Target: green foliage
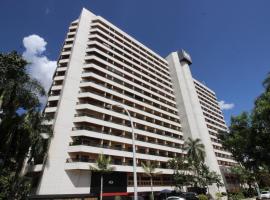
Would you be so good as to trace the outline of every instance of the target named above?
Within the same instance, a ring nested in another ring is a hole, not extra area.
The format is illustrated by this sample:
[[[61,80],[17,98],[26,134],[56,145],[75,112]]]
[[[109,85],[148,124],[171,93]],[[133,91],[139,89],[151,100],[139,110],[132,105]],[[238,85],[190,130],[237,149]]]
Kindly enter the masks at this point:
[[[238,176],[239,180],[240,183],[243,184],[251,185],[256,182],[255,175],[254,173],[241,166],[235,166],[230,169],[231,173],[232,173]]]
[[[116,196],[115,195],[114,200],[121,200],[122,199],[121,196]]]
[[[27,197],[30,191],[31,187],[31,180],[26,177],[17,177],[15,172],[7,169],[5,169],[0,172],[0,199],[12,199],[23,200],[27,199]]]
[[[153,185],[153,177],[156,175],[162,173],[160,172],[156,172],[156,162],[153,162],[147,161],[145,165],[145,163],[142,163],[142,167],[144,171],[146,174],[147,175],[150,177],[151,187],[151,192],[150,199],[153,199],[154,200]]]
[[[44,119],[43,115],[40,113],[41,105],[38,98],[45,95],[45,91],[38,81],[32,78],[27,72],[27,63],[20,55],[15,52],[7,54],[0,53],[0,126],[0,174],[0,195],[2,199],[27,199],[23,198],[28,194],[30,187],[30,180],[21,175],[22,168],[26,157],[29,156],[28,162],[33,161],[34,163],[43,161],[43,157],[47,151],[48,141],[43,140],[39,133],[51,133],[51,128],[42,124]],[[20,108],[22,112],[17,112]]]
[[[216,200],[221,200],[223,196],[220,192],[219,192],[215,194],[216,198]]]
[[[208,200],[208,197],[206,195],[202,194],[200,194],[199,196],[198,194],[198,199],[201,200]]]
[[[148,161],[145,163],[142,162],[142,167],[146,175],[151,176],[149,177],[153,177],[156,173],[157,174],[161,172],[156,172],[156,167],[157,167],[156,163],[152,161],[153,162]]]
[[[270,165],[270,147],[269,142],[270,144],[270,72],[267,77],[263,83],[265,90],[259,97],[255,100],[254,107],[250,113],[244,112],[237,116],[231,118],[231,124],[229,128],[229,132],[221,134],[221,139],[224,147],[231,151],[234,158],[245,167],[245,168],[254,172],[258,172],[261,167],[265,167],[269,169]]]
[[[94,171],[99,172],[102,174],[112,172],[114,169],[114,167],[110,166],[111,164],[111,159],[110,157],[106,157],[104,154],[100,154],[97,159],[95,164],[90,166],[90,170]]]
[[[231,200],[240,200],[245,198],[242,192],[237,192],[239,193],[229,193],[228,195],[228,199]]]
[[[245,198],[249,198],[257,196],[258,194],[255,188],[245,188],[241,190]]]
[[[218,188],[222,186],[223,186],[222,179],[221,181],[221,176],[219,175],[214,171],[210,171],[209,167],[202,163],[199,168],[198,176],[199,182],[201,186],[206,187],[215,183],[216,184]]]
[[[270,140],[270,72],[263,83],[265,90],[255,101],[254,107],[250,113],[244,112],[237,116],[231,118],[231,123],[228,133],[222,133],[220,137],[222,141],[224,147],[230,151],[235,159],[240,163],[242,167],[236,172],[239,176],[241,183],[246,183],[250,185],[256,180],[261,186],[266,186],[270,184],[269,168],[270,164],[270,144],[269,146]]]
[[[185,149],[187,152],[188,159],[182,158],[180,157],[169,160],[168,164],[170,168],[174,169],[174,175],[173,177],[175,182],[175,186],[180,189],[187,185],[195,186],[206,187],[215,183],[219,187],[223,186],[222,180],[220,176],[214,171],[210,171],[209,167],[204,164],[205,154],[204,146],[199,139],[192,140],[190,137],[185,144]]]
[[[205,151],[204,146],[201,142],[201,140],[197,138],[197,139],[194,140],[190,138],[187,138],[189,139],[185,142],[184,149],[186,152],[187,150],[187,154],[190,159],[190,161],[195,162],[197,164],[204,161],[205,155]]]

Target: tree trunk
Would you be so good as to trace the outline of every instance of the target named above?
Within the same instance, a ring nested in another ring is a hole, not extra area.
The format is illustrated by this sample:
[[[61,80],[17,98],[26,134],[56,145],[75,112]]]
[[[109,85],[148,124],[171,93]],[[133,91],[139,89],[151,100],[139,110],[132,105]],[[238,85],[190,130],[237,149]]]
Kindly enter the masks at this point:
[[[150,179],[151,189],[151,194],[153,199],[150,200],[154,200],[153,187],[153,177],[151,175]]]
[[[103,175],[101,173],[101,180],[100,193],[100,200],[102,200],[103,186]]]

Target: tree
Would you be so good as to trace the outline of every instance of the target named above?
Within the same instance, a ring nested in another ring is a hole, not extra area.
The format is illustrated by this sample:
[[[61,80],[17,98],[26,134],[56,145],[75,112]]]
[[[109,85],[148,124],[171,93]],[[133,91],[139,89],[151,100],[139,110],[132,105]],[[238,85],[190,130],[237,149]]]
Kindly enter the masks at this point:
[[[215,184],[216,184],[218,188],[222,186],[223,186],[222,179],[221,181],[221,176],[219,175],[214,171],[210,171],[209,167],[202,163],[199,169],[199,177],[198,175],[199,183],[200,183],[202,187],[206,187],[209,192],[209,186]]]
[[[192,179],[190,180],[192,181],[194,186],[197,186],[200,180],[199,177],[199,173],[201,165],[204,163],[205,157],[205,148],[200,139],[199,138],[195,139],[187,138],[189,139],[185,142],[184,149],[187,153],[188,159],[188,161],[192,169],[193,173],[194,174]]]
[[[270,74],[269,72],[266,78],[263,83],[265,90],[260,96],[255,99],[254,106],[250,113],[244,112],[237,116],[231,117],[231,124],[228,133],[221,133],[220,138],[224,147],[231,152],[233,156],[241,165],[232,169],[234,173],[238,175],[239,179],[242,184],[247,184],[251,187],[254,182],[255,181],[261,184],[265,184],[265,182],[261,181],[262,177],[269,177],[270,155],[270,145],[269,147],[270,139]]]
[[[243,166],[247,169],[255,172],[259,170],[261,166],[270,166],[270,146],[268,145],[270,142],[270,72],[263,83],[265,90],[255,101],[254,107],[250,113],[244,112],[237,116],[231,118],[231,124],[229,127],[229,133],[222,133],[220,138],[222,141],[224,147],[230,151],[235,159]]]
[[[107,157],[102,154],[101,153],[98,157],[96,162],[94,166],[92,165],[90,165],[90,170],[93,171],[100,173],[101,177],[100,186],[100,200],[102,200],[103,186],[103,178],[104,174],[112,172],[114,169],[115,168],[110,166],[111,162],[111,158],[109,157]]]
[[[168,161],[169,166],[174,170],[174,177],[175,183],[178,188],[182,189],[183,186],[188,185],[204,187],[204,188],[215,183],[219,187],[223,186],[221,178],[216,172],[210,170],[208,166],[204,163],[205,157],[205,153],[204,146],[199,139],[194,139],[188,138],[188,141],[185,142],[184,150],[186,150],[187,154],[187,158],[174,158]]]
[[[154,162],[147,161],[145,165],[145,163],[142,163],[142,167],[146,175],[150,177],[151,193],[151,198],[154,199],[153,188],[153,178],[156,174],[160,174],[162,172],[156,172],[156,163]]]
[[[175,182],[175,186],[181,190],[183,189],[183,186],[190,185],[193,181],[193,177],[190,172],[192,169],[190,163],[188,160],[182,157],[177,157],[168,161],[168,166],[175,171],[173,177]]]
[[[254,150],[254,145],[252,141],[252,121],[251,116],[246,112],[244,112],[239,115],[234,117],[231,117],[231,124],[229,128],[229,132],[224,132],[220,134],[220,138],[222,142],[224,148],[230,151],[236,161],[249,168],[254,167],[255,165],[253,158]]]
[[[245,167],[238,165],[239,166],[235,166],[230,169],[231,173],[237,175],[239,181],[242,186],[246,184],[251,188],[252,185],[256,182],[255,173],[251,172],[251,171],[246,169]]]
[[[187,155],[191,160],[197,164],[204,162],[205,156],[205,151],[204,146],[199,138],[195,139],[187,138],[189,139],[185,142],[184,149],[187,153]]]
[[[39,82],[31,77],[27,72],[27,63],[20,55],[15,52],[7,54],[0,53],[0,119],[0,162],[0,196],[5,199],[26,199],[22,196],[25,196],[29,190],[27,190],[31,180],[19,174],[28,155],[30,159],[42,156],[40,153],[47,150],[48,141],[42,141],[42,137],[40,135],[41,131],[51,132],[49,127],[42,124],[44,118],[40,111],[42,107],[38,97],[45,96],[45,91]]]

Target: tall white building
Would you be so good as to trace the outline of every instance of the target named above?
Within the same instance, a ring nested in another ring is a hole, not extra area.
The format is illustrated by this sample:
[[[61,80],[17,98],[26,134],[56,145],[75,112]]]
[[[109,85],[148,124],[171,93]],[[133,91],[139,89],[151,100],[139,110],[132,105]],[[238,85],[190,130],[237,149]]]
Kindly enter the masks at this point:
[[[183,151],[184,137],[200,138],[205,145],[207,157],[206,161],[210,168],[221,174],[221,167],[235,164],[230,153],[224,151],[216,136],[219,130],[225,130],[226,126],[214,93],[205,86],[193,79],[189,67],[191,61],[190,57],[183,51],[172,53],[165,59],[155,53],[137,41],[103,18],[83,9],[79,18],[71,23],[62,50],[49,94],[48,102],[44,113],[53,117],[52,121],[47,123],[53,127],[53,137],[49,148],[48,157],[44,166],[36,165],[32,170],[41,174],[35,193],[40,196],[78,197],[96,193],[99,185],[98,174],[91,173],[89,169],[90,164],[95,162],[100,153],[111,157],[112,163],[115,168],[114,172],[107,176],[104,181],[104,195],[115,195],[116,190],[118,195],[126,195],[133,192],[133,173],[131,129],[129,120],[124,110],[116,107],[108,109],[109,105],[122,104],[129,110],[135,126],[138,182],[138,193],[150,192],[150,179],[144,172],[141,165],[148,161],[156,163],[161,173],[153,178],[153,191],[159,191],[166,189],[172,190],[172,176],[173,170],[168,168],[167,161],[172,158],[186,156]],[[214,192],[216,187],[211,187]]]

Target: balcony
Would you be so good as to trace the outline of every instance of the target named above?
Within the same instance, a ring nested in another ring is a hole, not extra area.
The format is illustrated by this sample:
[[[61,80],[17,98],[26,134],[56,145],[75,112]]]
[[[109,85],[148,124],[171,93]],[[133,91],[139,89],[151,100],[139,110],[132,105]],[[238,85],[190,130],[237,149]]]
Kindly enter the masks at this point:
[[[57,81],[64,80],[65,76],[55,76],[54,79],[54,81]]]
[[[45,113],[47,113],[56,112],[57,108],[58,107],[48,107],[45,109]]]
[[[132,149],[128,148],[126,148],[118,146],[113,146],[102,144],[100,144],[89,141],[81,139],[82,140],[79,140],[72,142],[69,144],[70,146],[83,145],[95,147],[109,149],[123,151],[132,152]]]
[[[48,97],[48,101],[58,101],[60,97],[59,95],[50,94],[49,99]]]

